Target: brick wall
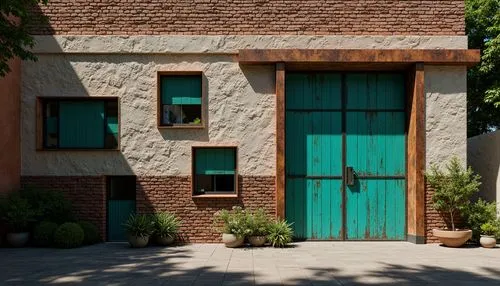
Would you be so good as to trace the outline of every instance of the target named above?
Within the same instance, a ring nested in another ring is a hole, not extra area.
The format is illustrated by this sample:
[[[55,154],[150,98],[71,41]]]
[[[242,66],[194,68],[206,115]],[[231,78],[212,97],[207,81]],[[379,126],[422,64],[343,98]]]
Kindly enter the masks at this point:
[[[434,237],[431,231],[436,228],[446,229],[448,225],[447,221],[449,221],[448,217],[440,213],[433,208],[432,202],[432,198],[434,191],[429,184],[426,184],[425,218],[426,236],[426,243],[439,243],[438,238]],[[459,216],[455,216],[454,222],[457,227],[461,227],[463,222]]]
[[[36,25],[32,28],[33,34],[77,34],[102,35],[113,34],[117,35],[154,34],[187,34],[210,35],[243,34],[314,34],[318,35],[331,34],[424,35],[464,35],[464,1],[450,0],[437,1],[421,0],[396,1],[366,0],[353,1],[287,0],[280,1],[266,0],[139,0],[132,1],[121,0],[50,0],[48,6],[42,6],[41,11],[50,17],[50,25]],[[40,8],[36,8],[35,12],[40,12]]]
[[[47,176],[27,177],[25,176],[21,178],[21,187],[34,186],[44,189],[57,191],[61,191],[67,199],[71,200],[73,208],[78,219],[85,220],[92,222],[98,227],[102,238],[105,239],[106,233],[106,205],[105,176],[53,176]]]
[[[238,205],[249,209],[264,208],[270,214],[275,214],[275,176],[249,177],[239,177],[240,198],[220,198],[212,199],[191,197],[191,188],[190,177],[171,177],[163,176],[161,177],[137,177],[137,206],[138,212],[145,213],[149,213],[155,211],[167,211],[172,212],[179,216],[183,223],[181,229],[182,239],[188,242],[220,242],[222,236],[214,230],[212,225],[214,213],[221,209],[229,209],[233,206]]]

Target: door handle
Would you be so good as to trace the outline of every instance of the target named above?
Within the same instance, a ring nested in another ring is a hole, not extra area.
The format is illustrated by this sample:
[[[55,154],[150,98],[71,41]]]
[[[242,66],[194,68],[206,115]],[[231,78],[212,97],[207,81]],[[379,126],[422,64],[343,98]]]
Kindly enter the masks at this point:
[[[351,186],[355,185],[355,173],[353,167],[346,167],[345,178],[345,183],[347,186]]]

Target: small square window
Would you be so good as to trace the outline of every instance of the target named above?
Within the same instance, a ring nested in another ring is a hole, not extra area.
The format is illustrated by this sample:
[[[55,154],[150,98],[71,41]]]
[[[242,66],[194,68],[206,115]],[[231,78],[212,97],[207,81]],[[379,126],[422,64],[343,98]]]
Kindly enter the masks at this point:
[[[193,196],[205,196],[209,195],[216,196],[233,195],[237,196],[237,147],[216,147],[193,147]]]
[[[169,72],[159,72],[158,79],[159,88],[158,103],[159,113],[158,122],[160,127],[203,127],[203,115],[202,104],[203,100],[202,89],[202,72],[187,72],[184,74],[173,74]]]

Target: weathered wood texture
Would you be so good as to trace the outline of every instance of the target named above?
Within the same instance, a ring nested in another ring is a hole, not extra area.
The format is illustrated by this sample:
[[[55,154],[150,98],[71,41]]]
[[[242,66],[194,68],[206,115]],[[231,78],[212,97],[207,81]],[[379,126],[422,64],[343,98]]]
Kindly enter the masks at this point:
[[[378,49],[309,49],[243,49],[239,51],[239,62],[243,64],[256,64],[282,62],[289,63],[316,63],[320,62],[339,63],[367,64],[374,63],[415,63],[419,62],[428,64],[441,65],[464,65],[471,66],[479,62],[480,58],[480,50],[420,50],[416,49],[410,50]]]
[[[277,63],[276,66],[276,215],[280,218],[285,218],[285,67],[283,63]]]

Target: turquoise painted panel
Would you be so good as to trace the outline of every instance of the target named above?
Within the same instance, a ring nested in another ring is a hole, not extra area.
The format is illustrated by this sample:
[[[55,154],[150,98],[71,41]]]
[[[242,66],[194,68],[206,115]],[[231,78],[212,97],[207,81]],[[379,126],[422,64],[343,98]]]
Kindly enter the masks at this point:
[[[346,190],[346,235],[348,240],[402,240],[405,236],[405,204],[406,200],[405,195],[405,179],[357,179],[355,186],[349,186]]]
[[[346,162],[347,166],[352,166],[358,175],[405,176],[405,112],[348,112],[346,116]]]
[[[126,222],[130,215],[135,213],[136,205],[135,200],[108,200],[108,214],[107,225],[108,241],[127,241],[127,235],[125,229],[123,225]]]
[[[104,148],[104,102],[100,101],[78,101],[70,102],[62,101],[59,105],[59,148]]]
[[[109,117],[108,115],[107,120],[107,133],[110,134],[118,134],[118,128],[119,130],[118,122],[118,118],[116,117]]]
[[[196,151],[196,167],[195,165],[196,174],[213,175],[224,175],[235,174],[235,152],[234,148],[197,148]]]
[[[46,130],[47,134],[56,133],[57,133],[57,117],[48,117],[46,120]]]
[[[300,110],[309,109],[323,110],[328,109],[340,109],[342,104],[341,99],[341,75],[337,73],[287,73],[285,90],[286,96],[286,109]]]
[[[405,107],[405,94],[404,75],[393,73],[353,73],[349,74],[346,74],[346,105],[347,109],[399,109],[403,111]]]
[[[172,105],[200,105],[201,103],[202,88],[201,85],[201,76],[191,75],[184,76],[161,76],[161,96],[163,104]]]

